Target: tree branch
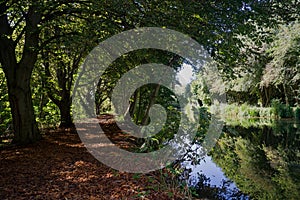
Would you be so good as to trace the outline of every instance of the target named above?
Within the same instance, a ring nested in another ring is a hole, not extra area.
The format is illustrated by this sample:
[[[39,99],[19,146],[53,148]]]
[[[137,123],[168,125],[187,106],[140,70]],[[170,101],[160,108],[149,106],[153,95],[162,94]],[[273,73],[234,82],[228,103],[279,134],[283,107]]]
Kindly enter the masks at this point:
[[[42,48],[46,46],[52,42],[53,40],[68,36],[77,35],[78,35],[78,32],[72,31],[73,32],[66,33],[62,35],[55,35],[52,37],[48,39],[42,43],[41,43],[40,47]]]
[[[38,25],[40,23],[41,17],[40,13],[37,12],[35,7],[30,7],[26,16],[25,17],[26,21],[25,36],[25,41],[23,53],[22,58],[20,62],[20,66],[28,67],[30,72],[31,72],[33,68],[37,58],[38,52],[39,32]]]

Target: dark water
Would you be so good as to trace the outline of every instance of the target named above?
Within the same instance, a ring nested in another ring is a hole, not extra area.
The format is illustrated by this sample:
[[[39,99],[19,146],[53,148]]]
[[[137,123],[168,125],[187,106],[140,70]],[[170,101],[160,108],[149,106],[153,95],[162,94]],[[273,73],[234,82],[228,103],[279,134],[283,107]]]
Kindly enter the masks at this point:
[[[224,127],[222,136],[218,140],[216,146],[207,154],[200,156],[202,151],[201,144],[195,144],[191,152],[181,164],[185,169],[182,177],[193,190],[194,195],[204,198],[215,199],[300,199],[300,123],[295,121],[290,121],[273,121],[269,126],[264,126],[253,123],[252,126],[233,126],[227,125]]]

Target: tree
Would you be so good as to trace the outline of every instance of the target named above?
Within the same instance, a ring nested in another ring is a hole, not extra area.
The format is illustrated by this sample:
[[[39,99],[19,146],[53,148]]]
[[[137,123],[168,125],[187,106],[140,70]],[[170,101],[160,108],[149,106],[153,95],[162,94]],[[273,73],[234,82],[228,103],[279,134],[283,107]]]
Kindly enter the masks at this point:
[[[88,1],[57,1],[53,2],[43,1],[24,1],[22,2],[10,0],[5,0],[0,5],[0,61],[7,80],[8,93],[12,116],[13,121],[14,141],[16,143],[24,144],[36,141],[41,138],[35,118],[31,94],[30,81],[32,72],[38,57],[39,51],[47,41],[43,41],[40,35],[41,30],[51,21],[63,16],[65,14],[69,14],[79,13],[83,11],[82,7],[89,4]]]
[[[40,135],[36,124],[31,97],[30,82],[31,75],[37,60],[40,52],[51,42],[61,36],[54,34],[52,38],[47,38],[41,33],[49,26],[51,28],[54,22],[58,22],[58,24],[66,19],[81,19],[88,20],[92,16],[100,16],[107,21],[112,21],[112,23],[97,24],[107,33],[114,34],[121,31],[143,26],[154,26],[170,28],[188,34],[195,39],[213,53],[217,47],[220,41],[225,41],[232,36],[233,30],[235,30],[249,18],[256,5],[259,6],[262,1],[251,1],[253,0],[232,2],[222,1],[192,1],[187,3],[180,1],[124,1],[113,1],[101,2],[94,0],[67,0],[49,1],[45,0],[33,1],[28,0],[20,2],[15,0],[5,0],[0,3],[0,61],[7,80],[8,91],[13,121],[13,127],[15,136],[14,141],[17,143],[24,143],[33,142],[39,139]],[[71,101],[66,96],[65,104]],[[97,33],[101,34],[100,28]],[[61,29],[66,29],[63,25]],[[82,13],[88,13],[86,16]],[[67,92],[65,96],[69,95]]]
[[[19,17],[19,20],[14,21],[10,21],[10,15],[15,16],[20,14],[23,10],[23,8],[17,12],[12,11],[13,2],[8,2],[6,1],[0,4],[0,61],[7,80],[7,84],[9,97],[9,101],[11,106],[14,132],[14,142],[23,143],[33,142],[39,139],[40,135],[35,119],[31,96],[30,85],[31,72],[37,59],[38,52],[37,51],[38,47],[39,31],[38,25],[41,21],[41,15],[38,11],[36,6],[31,5],[27,7],[25,13]],[[18,57],[16,50],[22,41],[20,39],[24,39],[22,55]],[[15,33],[22,23],[22,29],[15,39]]]
[[[284,101],[286,105],[290,105],[293,101],[295,104],[298,100],[300,94],[299,92],[300,74],[299,69],[300,57],[300,35],[299,33],[300,29],[300,25],[298,21],[288,24],[280,26],[278,33],[274,37],[274,42],[270,46],[269,51],[269,55],[272,59],[267,65],[262,80],[262,84],[266,86],[272,85],[276,87],[282,87],[284,96]]]
[[[233,25],[233,29],[228,30],[227,34],[223,34],[213,47],[214,57],[220,73],[225,81],[227,97],[230,102],[244,103],[245,102],[255,105],[259,104],[263,106],[269,106],[273,98],[285,99],[285,102],[295,102],[290,100],[292,95],[298,95],[294,85],[292,90],[290,83],[288,87],[287,84],[267,84],[276,73],[270,69],[276,69],[272,66],[274,56],[270,52],[274,52],[271,47],[277,43],[277,50],[285,48],[284,46],[275,41],[277,37],[285,37],[277,35],[278,30],[282,29],[280,25],[288,24],[299,19],[299,1],[289,0],[291,1],[271,1],[247,2],[244,7],[252,10],[248,12],[249,18],[242,23],[237,23]],[[284,80],[290,80],[290,77],[285,76]],[[270,76],[266,76],[267,72]]]
[[[91,29],[91,25],[86,23],[86,19],[77,19],[72,16],[70,16],[61,20],[48,25],[46,30],[43,32],[45,40],[55,37],[56,39],[54,40],[45,47],[41,53],[40,60],[42,67],[39,68],[44,75],[45,89],[49,98],[53,101],[60,111],[60,127],[63,128],[74,127],[71,111],[72,97],[72,88],[77,71],[84,58],[95,44],[98,39],[92,31],[87,29]],[[91,16],[89,20],[93,20]]]

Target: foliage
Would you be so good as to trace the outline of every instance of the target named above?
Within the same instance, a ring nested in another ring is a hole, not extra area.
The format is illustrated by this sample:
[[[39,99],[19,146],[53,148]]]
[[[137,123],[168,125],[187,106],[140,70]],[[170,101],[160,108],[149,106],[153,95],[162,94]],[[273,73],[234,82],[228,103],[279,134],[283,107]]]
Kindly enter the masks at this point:
[[[203,76],[199,75],[195,81],[193,81],[192,86],[193,94],[197,96],[197,98],[201,100],[205,106],[210,106],[212,104],[209,91],[209,88]]]
[[[288,13],[287,16],[293,15],[293,17],[284,17],[281,12],[276,13],[271,6],[269,11],[278,17],[269,20],[276,23],[266,23],[261,24],[262,18],[247,21],[245,27],[251,24],[251,28],[243,32],[241,28],[233,32],[229,42],[220,41],[214,57],[215,58],[214,65],[218,67],[218,74],[222,77],[223,82],[215,81],[212,87],[219,88],[219,91],[225,90],[227,97],[228,103],[235,103],[240,104],[247,103],[254,106],[270,106],[272,99],[279,99],[283,102],[292,106],[297,105],[299,101],[299,88],[298,90],[299,81],[299,23],[297,19],[299,19],[299,15]],[[273,6],[277,8],[283,6],[283,13],[286,6],[295,11],[292,5],[298,4],[296,0],[283,5],[275,1]],[[205,98],[204,94],[207,94],[207,89],[202,86],[204,84],[199,82],[195,85],[195,90]],[[208,67],[207,71],[214,70]],[[200,87],[201,91],[198,91]]]
[[[211,114],[212,113],[208,112],[208,109],[204,107],[200,108],[199,109],[199,126],[196,135],[195,139],[194,139],[196,143],[201,143],[203,140],[206,134],[208,134],[207,131],[209,127],[211,120]]]
[[[23,144],[34,142],[40,138],[35,121],[43,128],[67,122],[72,123],[71,107],[72,89],[78,68],[89,51],[100,42],[117,33],[139,27],[160,27],[173,29],[188,35],[204,46],[215,60],[211,65],[206,66],[193,85],[192,92],[207,106],[216,103],[211,101],[212,93],[227,94],[229,105],[222,108],[226,119],[231,118],[234,124],[238,119],[252,118],[246,121],[237,122],[254,131],[247,136],[246,131],[224,134],[214,151],[215,158],[225,170],[243,189],[255,197],[266,198],[292,198],[299,195],[297,182],[300,162],[291,159],[299,156],[298,144],[299,138],[292,138],[300,132],[292,127],[284,128],[277,126],[272,132],[266,128],[262,131],[249,126],[255,122],[259,124],[272,123],[272,119],[266,122],[259,118],[271,117],[300,119],[299,107],[293,112],[291,106],[299,105],[300,96],[299,51],[300,47],[299,14],[299,0],[279,1],[255,1],[251,0],[237,1],[161,1],[157,0],[111,1],[84,0],[68,1],[61,0],[53,1],[24,1],[4,0],[0,4],[0,136],[12,126],[16,141]],[[159,85],[150,84],[137,89],[130,99],[129,114],[138,125],[147,125],[149,121],[149,108],[155,104],[162,104],[167,113],[167,120],[161,131],[152,137],[142,139],[140,152],[149,152],[161,148],[175,136],[180,122],[180,109],[177,100],[171,90]],[[99,80],[95,101],[98,114],[115,109],[111,102],[112,91],[120,77],[136,66],[147,63],[162,63],[179,70],[187,61],[171,53],[150,49],[144,49],[123,55],[114,62]],[[195,140],[200,143],[207,133],[211,116],[206,107],[199,108],[200,124]],[[203,176],[198,186],[205,191],[207,180]],[[149,195],[150,191],[142,191],[135,195],[142,198]],[[174,174],[166,172],[165,178]],[[216,192],[209,197],[216,198]],[[59,149],[69,145],[63,144]],[[263,108],[269,105],[273,108]]]
[[[299,131],[293,124],[287,123],[276,123],[271,130],[269,127],[253,128],[247,128],[235,127],[227,128],[223,137],[219,139],[218,144],[213,150],[212,155],[215,162],[224,170],[226,175],[233,180],[242,191],[250,196],[250,198],[259,199],[289,198],[290,199],[296,198],[299,194],[299,189],[300,185],[298,176],[295,177],[295,173],[299,170],[299,140],[296,138],[299,138],[295,132]],[[268,134],[268,138],[264,138],[266,134]]]
[[[300,26],[299,21],[294,22],[284,26],[280,26],[279,33],[274,36],[274,41],[269,49],[269,53],[272,58],[271,62],[268,63],[265,69],[265,73],[263,77],[263,84],[267,86],[269,85],[273,85],[278,87],[281,86],[283,90],[285,104],[291,104],[292,101],[296,104],[298,96],[298,86],[300,82],[299,65],[300,62],[299,57],[300,33],[299,35]]]
[[[274,99],[273,101],[272,99],[271,107],[257,107],[249,105],[245,103],[241,105],[233,104],[213,105],[209,108],[213,114],[219,114],[222,118],[224,121],[228,122],[228,120],[234,121],[237,120],[247,120],[245,121],[254,120],[262,120],[266,119],[267,120],[271,120],[275,118],[295,118],[296,120],[297,116],[298,108],[293,109],[292,107],[286,105],[281,103],[278,99]]]
[[[8,130],[11,130],[11,123],[12,123],[10,110],[8,98],[7,91],[6,80],[3,72],[0,67],[0,136],[5,134]]]
[[[49,99],[47,95],[47,91],[45,88],[45,78],[39,67],[36,67],[33,72],[32,79],[31,78],[32,96],[34,109],[37,122],[40,128],[54,128],[58,126],[60,116],[59,115],[59,111],[56,105]]]
[[[221,115],[226,118],[238,119],[249,118],[259,118],[257,117],[264,118],[268,118],[273,117],[273,115],[271,109],[272,108],[265,108],[252,106],[246,103],[245,103],[241,105],[233,104],[227,104],[222,106],[222,111]]]
[[[167,114],[167,118],[165,123],[160,132],[155,135],[155,136],[148,138],[146,138],[144,143],[141,149],[139,149],[143,152],[146,152],[156,150],[163,147],[166,143],[173,139],[175,134],[178,132],[178,128],[180,123],[180,112],[178,109],[179,106],[177,101],[171,97],[172,92],[168,89],[164,87],[160,87],[159,93],[155,101],[155,103],[157,103],[163,106],[166,110]],[[144,116],[140,117],[138,114],[143,112],[138,112],[133,115],[135,115],[134,119],[139,120],[136,122],[141,123]],[[148,99],[146,98],[145,98],[147,94],[144,92],[143,99]],[[147,92],[152,92],[151,91],[151,90],[149,91],[149,87]],[[143,104],[147,106],[149,102],[145,104]],[[152,88],[152,91],[155,89],[156,88]],[[148,93],[148,95],[152,95],[150,94]]]
[[[272,111],[276,117],[283,118],[293,118],[294,116],[293,110],[289,105],[285,105],[279,102],[281,101],[275,99],[271,101],[273,102],[271,104],[272,108]]]
[[[66,112],[70,115],[71,109],[62,109],[69,106],[71,95],[70,89],[79,64],[90,49],[98,42],[114,34],[137,27],[153,26],[170,28],[187,34],[198,41],[202,45],[216,58],[221,71],[226,77],[235,75],[239,70],[234,69],[236,65],[244,72],[251,68],[246,66],[243,59],[247,60],[247,66],[252,66],[252,73],[237,75],[245,77],[237,82],[241,85],[251,86],[242,89],[250,92],[253,98],[260,93],[256,80],[260,76],[262,67],[256,64],[265,62],[264,56],[254,56],[258,51],[252,52],[257,47],[261,48],[268,40],[269,28],[275,28],[278,21],[289,22],[297,18],[297,2],[293,1],[286,3],[274,1],[238,1],[234,2],[220,1],[191,2],[187,3],[179,1],[139,1],[127,2],[117,1],[113,2],[81,1],[72,2],[57,1],[53,2],[47,1],[26,1],[26,6],[21,6],[19,1],[4,1],[1,6],[1,48],[11,44],[10,48],[3,49],[1,56],[2,67],[9,79],[13,79],[12,72],[20,65],[19,69],[28,68],[27,73],[15,70],[18,76],[27,75],[26,81],[31,78],[33,69],[42,63],[47,73],[43,87],[47,88],[47,94],[59,108],[62,122],[67,118],[71,120],[70,116],[64,116]],[[199,95],[204,95],[205,103],[210,104],[207,94],[207,88],[204,84],[199,90],[204,90],[203,94],[197,89]],[[109,93],[101,89],[102,94],[100,98],[102,103],[103,98],[108,108]],[[241,42],[245,39],[236,35],[249,37],[248,42]],[[27,130],[22,132],[15,133],[21,135],[25,132],[30,135]],[[30,117],[26,117],[34,121],[33,112]],[[106,82],[102,84],[109,85],[108,90],[112,86]],[[287,7],[292,12],[286,13]],[[253,38],[260,38],[253,43]],[[247,50],[242,54],[240,49]],[[16,120],[13,114],[14,122],[23,120]],[[27,99],[32,95],[28,92]],[[20,130],[14,126],[15,131]],[[235,61],[241,61],[238,65]],[[26,92],[31,89],[26,88]]]

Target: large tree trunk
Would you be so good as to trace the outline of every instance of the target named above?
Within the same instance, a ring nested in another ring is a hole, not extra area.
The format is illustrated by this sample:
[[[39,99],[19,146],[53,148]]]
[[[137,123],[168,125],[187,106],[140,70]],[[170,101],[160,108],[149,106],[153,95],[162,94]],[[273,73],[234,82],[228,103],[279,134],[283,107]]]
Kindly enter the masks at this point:
[[[60,92],[61,98],[60,100],[58,99],[54,96],[50,87],[48,87],[48,89],[47,93],[49,97],[58,107],[60,111],[60,123],[59,127],[62,128],[74,128],[75,126],[73,122],[71,111],[72,103],[72,98],[70,94],[70,91],[68,91],[65,89],[61,91]]]
[[[66,74],[64,74],[60,73],[60,77],[58,74],[58,80],[60,88],[60,90],[55,89],[53,86],[47,85],[47,93],[49,98],[53,101],[55,105],[57,105],[60,111],[60,123],[59,127],[62,128],[74,128],[75,126],[73,122],[71,111],[72,100],[70,87],[65,86],[69,80],[66,78]],[[49,79],[52,78],[49,67],[49,63],[48,60],[45,64],[45,72]],[[55,96],[54,94],[55,94],[60,97],[60,99]],[[61,72],[63,72],[63,70],[57,69]]]
[[[71,110],[71,101],[70,97],[66,97],[69,99],[62,99],[59,104],[60,114],[60,128],[74,128],[75,126],[72,119]]]
[[[18,63],[17,59],[16,52],[17,45],[16,41],[13,41],[12,36],[14,32],[9,23],[7,13],[8,8],[5,2],[0,4],[0,62],[6,77],[7,82],[9,99],[13,122],[14,142],[20,144],[25,144],[34,142],[41,138],[35,119],[30,86],[30,82],[32,71],[37,60],[37,54],[39,34],[38,28],[38,24],[41,18],[40,14],[35,11],[32,6],[29,8],[25,18],[26,22],[24,29],[24,35],[22,33],[17,37],[20,39],[24,36],[24,44],[21,59]]]
[[[19,68],[15,78],[7,77],[7,81],[8,89],[9,99],[13,121],[14,138],[13,142],[19,144],[24,144],[31,143],[35,142],[41,138],[35,119],[31,93],[30,86],[30,79],[31,73],[26,72]]]

